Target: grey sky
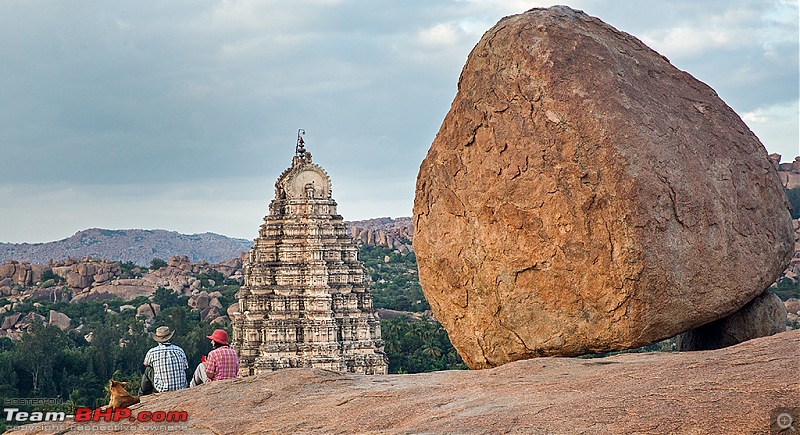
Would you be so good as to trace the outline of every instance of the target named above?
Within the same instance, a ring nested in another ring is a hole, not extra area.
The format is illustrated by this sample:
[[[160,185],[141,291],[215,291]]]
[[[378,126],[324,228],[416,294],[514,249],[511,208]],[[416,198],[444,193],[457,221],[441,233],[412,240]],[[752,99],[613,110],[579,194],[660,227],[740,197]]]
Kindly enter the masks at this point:
[[[292,159],[296,129],[305,128],[307,147],[333,178],[333,193],[346,220],[411,215],[416,172],[455,94],[458,76],[467,56],[482,34],[504,16],[553,3],[540,1],[418,0],[171,1],[91,1],[3,0],[0,9],[0,242],[40,242],[64,238],[88,227],[166,229],[189,233],[209,231],[252,240],[273,195],[273,182]],[[569,4],[643,40],[677,66],[713,87],[761,139],[769,151],[781,153],[787,162],[798,155],[798,0],[677,0],[673,1],[575,0]]]

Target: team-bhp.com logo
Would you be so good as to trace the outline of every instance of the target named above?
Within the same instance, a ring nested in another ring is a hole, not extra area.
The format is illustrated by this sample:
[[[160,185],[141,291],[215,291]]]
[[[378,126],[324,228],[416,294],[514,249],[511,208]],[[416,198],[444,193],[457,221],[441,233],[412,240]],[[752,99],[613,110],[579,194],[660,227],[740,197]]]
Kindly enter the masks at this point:
[[[118,408],[94,409],[81,407],[75,409],[75,414],[67,414],[63,412],[24,412],[17,408],[4,408],[6,422],[18,424],[22,423],[63,421],[67,419],[72,419],[76,422],[118,422],[122,421],[155,423],[170,422],[186,422],[188,415],[186,411],[156,411],[152,412],[146,411],[140,411],[134,416],[128,408]]]

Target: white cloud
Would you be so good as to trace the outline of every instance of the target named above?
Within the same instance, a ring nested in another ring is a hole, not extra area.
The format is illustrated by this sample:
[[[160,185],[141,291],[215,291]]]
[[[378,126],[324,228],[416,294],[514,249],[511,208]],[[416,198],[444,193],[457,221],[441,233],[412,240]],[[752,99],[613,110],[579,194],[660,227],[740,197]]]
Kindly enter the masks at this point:
[[[514,14],[523,12],[536,7],[546,7],[557,4],[551,1],[533,0],[456,0],[456,3],[466,4],[465,8],[471,14],[478,12],[486,12],[494,14]]]
[[[244,30],[249,31],[256,30],[260,28],[268,28],[272,25],[285,24],[291,24],[294,17],[285,14],[271,2],[263,2],[247,0],[224,0],[217,3],[215,7],[201,16],[195,23],[200,31],[203,26],[206,31],[228,31],[240,33]]]
[[[424,45],[437,47],[442,46],[452,46],[458,44],[460,41],[462,32],[460,30],[457,26],[451,23],[439,23],[435,25],[419,32],[418,37],[419,41]]]
[[[672,59],[695,58],[712,54],[716,51],[743,52],[753,50],[768,56],[780,44],[797,44],[798,20],[798,1],[770,0],[762,2],[731,2],[723,8],[703,8],[701,3],[694,14],[681,17],[665,17],[663,26],[658,26],[643,32],[639,37],[653,48]]]
[[[731,33],[718,29],[699,29],[681,26],[670,29],[667,34],[659,37],[645,36],[644,41],[653,47],[658,51],[664,53],[670,53],[674,56],[679,57],[695,56],[703,53],[710,49],[723,47],[730,43],[731,39]]]
[[[135,25],[133,23],[117,18],[119,17],[114,17],[114,20],[118,29],[122,31],[129,31],[134,29]]]
[[[796,100],[790,103],[767,106],[753,111],[742,114],[742,118],[748,126],[760,139],[769,152],[781,154],[784,161],[793,161],[795,156],[800,156],[800,146],[798,142],[800,138],[800,103]]]
[[[723,10],[720,14],[710,16],[696,15],[693,21],[682,23],[666,29],[657,29],[642,35],[643,41],[658,51],[666,54],[671,58],[697,57],[714,50],[733,50],[757,43],[751,35],[753,31],[753,22],[759,20],[759,15],[757,11],[744,9]],[[704,25],[698,25],[698,20],[702,20]]]

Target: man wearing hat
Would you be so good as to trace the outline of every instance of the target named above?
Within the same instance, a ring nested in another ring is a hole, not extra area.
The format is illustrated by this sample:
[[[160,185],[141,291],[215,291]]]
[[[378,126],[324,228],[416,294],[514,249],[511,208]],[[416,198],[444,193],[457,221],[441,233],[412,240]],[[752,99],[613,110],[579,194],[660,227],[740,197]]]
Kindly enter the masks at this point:
[[[228,334],[225,330],[217,329],[210,336],[206,336],[211,340],[213,350],[208,355],[205,362],[205,371],[209,381],[229,379],[237,377],[239,364],[237,355],[235,351],[229,347],[228,340]]]
[[[175,333],[166,326],[160,326],[151,337],[159,344],[149,350],[144,358],[145,372],[140,390],[140,395],[147,394],[154,391],[159,392],[172,391],[187,388],[186,371],[188,363],[184,350],[169,341]]]

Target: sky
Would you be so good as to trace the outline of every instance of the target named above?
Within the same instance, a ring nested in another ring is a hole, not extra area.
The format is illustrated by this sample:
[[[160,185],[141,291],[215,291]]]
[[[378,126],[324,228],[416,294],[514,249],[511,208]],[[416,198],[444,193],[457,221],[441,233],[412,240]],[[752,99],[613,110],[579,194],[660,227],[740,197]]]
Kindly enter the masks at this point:
[[[253,240],[274,193],[274,181],[291,162],[298,128],[304,129],[306,146],[331,177],[340,214],[347,220],[411,215],[417,171],[455,95],[458,77],[469,53],[485,31],[503,17],[534,8],[566,3],[641,39],[680,68],[713,87],[759,137],[768,151],[782,154],[785,162],[799,155],[798,0],[574,0],[567,3],[508,0],[260,0],[198,0],[114,1],[4,0],[0,2],[0,242],[46,242],[65,238],[85,228],[166,229],[188,234],[210,232]]]

